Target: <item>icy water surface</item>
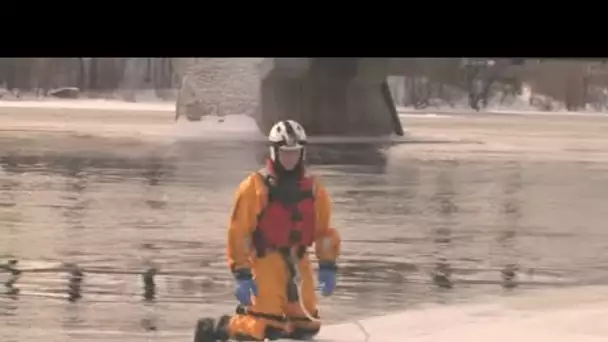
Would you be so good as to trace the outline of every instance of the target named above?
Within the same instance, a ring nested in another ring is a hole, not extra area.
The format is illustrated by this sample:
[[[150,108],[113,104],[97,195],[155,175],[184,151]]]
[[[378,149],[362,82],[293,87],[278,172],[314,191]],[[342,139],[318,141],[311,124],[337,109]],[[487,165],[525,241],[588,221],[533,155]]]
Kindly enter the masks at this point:
[[[231,278],[224,260],[225,230],[235,188],[247,173],[260,167],[266,150],[262,144],[248,141],[178,141],[152,148],[148,143],[135,144],[121,138],[82,137],[74,141],[88,146],[87,152],[56,148],[65,135],[49,135],[43,143],[17,149],[23,141],[3,139],[0,180],[0,256],[3,264],[14,258],[23,274],[12,287],[0,288],[0,342],[60,341],[190,341],[193,325],[198,317],[232,312],[235,302],[231,292]],[[591,161],[520,158],[516,154],[493,158],[470,156],[466,158],[427,157],[415,151],[432,148],[427,144],[368,144],[314,144],[309,155],[313,170],[322,176],[334,200],[334,224],[344,237],[338,290],[334,298],[320,300],[324,316],[329,323],[397,311],[427,302],[456,303],[482,295],[579,284],[602,283],[608,276],[608,234],[605,230],[605,204],[608,199],[606,164],[602,161]],[[154,300],[146,300],[143,271],[156,266]],[[73,263],[84,271],[83,281],[70,287],[68,266]],[[508,290],[513,269],[519,286]],[[0,281],[11,279],[8,271],[0,271]],[[452,281],[451,289],[445,277],[436,274],[448,273]],[[127,146],[138,153],[120,153]],[[443,143],[435,143],[433,149],[443,149]]]

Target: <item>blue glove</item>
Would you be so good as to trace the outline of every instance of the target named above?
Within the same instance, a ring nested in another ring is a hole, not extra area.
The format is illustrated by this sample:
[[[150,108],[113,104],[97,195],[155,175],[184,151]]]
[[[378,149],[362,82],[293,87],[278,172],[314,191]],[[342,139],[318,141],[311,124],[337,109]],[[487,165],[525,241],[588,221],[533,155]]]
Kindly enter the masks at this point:
[[[324,296],[330,296],[334,291],[336,284],[336,274],[337,268],[334,262],[320,262],[318,272],[318,280],[319,286],[321,290],[321,294]]]
[[[254,296],[257,295],[257,288],[253,279],[252,278],[251,271],[248,269],[239,269],[234,272],[234,274],[236,281],[235,296],[239,302],[243,305],[250,305],[251,303],[250,297],[253,293]]]

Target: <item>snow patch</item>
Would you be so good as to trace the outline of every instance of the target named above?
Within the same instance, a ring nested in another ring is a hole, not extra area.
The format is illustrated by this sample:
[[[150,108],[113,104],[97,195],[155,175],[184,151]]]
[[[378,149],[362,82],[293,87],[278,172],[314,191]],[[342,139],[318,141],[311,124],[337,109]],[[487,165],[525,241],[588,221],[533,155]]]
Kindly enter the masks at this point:
[[[608,328],[604,323],[608,318],[608,287],[582,287],[568,289],[546,290],[513,297],[496,298],[487,300],[491,304],[473,304],[449,306],[431,306],[411,311],[360,320],[356,323],[351,322],[324,327],[316,340],[320,341],[351,342],[366,341],[366,334],[370,335],[367,342],[438,342],[451,341],[484,342],[490,341],[497,342],[537,342],[541,341],[564,342],[594,342],[605,341],[608,334]]]
[[[81,109],[104,110],[145,111],[160,111],[175,112],[175,104],[172,102],[152,102],[134,103],[115,100],[95,99],[61,100],[45,98],[38,100],[22,100],[18,101],[8,100],[9,101],[0,100],[0,108],[30,108],[69,109]]]

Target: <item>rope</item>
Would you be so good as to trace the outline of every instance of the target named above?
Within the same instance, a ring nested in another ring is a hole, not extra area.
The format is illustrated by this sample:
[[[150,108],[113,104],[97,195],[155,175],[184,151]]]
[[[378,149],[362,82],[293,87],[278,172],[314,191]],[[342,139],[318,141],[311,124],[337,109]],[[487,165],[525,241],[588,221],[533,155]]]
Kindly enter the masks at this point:
[[[300,308],[306,317],[311,321],[320,323],[323,321],[319,318],[315,317],[308,311],[303,302],[302,288],[303,288],[299,269],[296,265],[294,275],[292,279],[297,288],[298,297],[298,301]],[[364,342],[368,342],[371,336],[364,327],[359,320],[353,320],[352,322],[358,327],[365,337]]]

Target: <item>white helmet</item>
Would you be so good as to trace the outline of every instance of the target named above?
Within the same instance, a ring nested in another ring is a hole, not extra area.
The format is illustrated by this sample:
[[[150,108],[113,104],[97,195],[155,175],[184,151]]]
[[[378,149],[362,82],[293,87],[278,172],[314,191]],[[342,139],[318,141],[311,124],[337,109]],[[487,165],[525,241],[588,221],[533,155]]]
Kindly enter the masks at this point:
[[[298,122],[291,120],[284,120],[276,123],[270,130],[268,139],[271,144],[270,149],[270,154],[271,160],[275,161],[276,157],[276,149],[291,150],[296,150],[303,149],[307,143],[307,137],[304,129]]]

